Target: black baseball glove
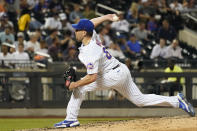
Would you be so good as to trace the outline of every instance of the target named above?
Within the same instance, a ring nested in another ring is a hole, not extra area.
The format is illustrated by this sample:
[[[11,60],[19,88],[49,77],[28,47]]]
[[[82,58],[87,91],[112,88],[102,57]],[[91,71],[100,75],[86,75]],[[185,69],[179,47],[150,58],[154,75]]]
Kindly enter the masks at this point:
[[[65,69],[64,75],[65,85],[66,89],[70,90],[69,89],[70,83],[74,81],[76,81],[76,77],[75,70],[71,67],[69,68],[66,70]]]

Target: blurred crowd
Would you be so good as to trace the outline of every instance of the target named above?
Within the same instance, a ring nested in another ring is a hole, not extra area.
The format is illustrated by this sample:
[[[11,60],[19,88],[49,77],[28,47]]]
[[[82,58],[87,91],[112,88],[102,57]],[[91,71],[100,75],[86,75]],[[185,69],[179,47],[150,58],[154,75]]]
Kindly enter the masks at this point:
[[[52,0],[0,0],[0,45],[1,47],[0,60],[4,60],[3,65],[7,67],[12,67],[14,62],[30,61],[31,60],[46,63],[50,58],[50,61],[78,61],[78,47],[81,45],[74,39],[74,31],[71,24],[76,23],[82,18],[90,19],[96,17],[95,9],[97,2],[89,0],[70,1]],[[194,0],[133,0],[129,1],[125,4],[130,5],[126,10],[123,6],[122,9],[118,14],[120,18],[120,21],[111,23],[111,22],[104,23],[96,29],[103,43],[108,49],[111,55],[127,62],[131,59],[165,59],[173,57],[179,59],[183,59],[182,53],[182,49],[179,45],[178,35],[179,30],[183,29],[184,23],[182,19],[181,14],[197,7]],[[16,1],[19,5],[19,9],[16,8]]]

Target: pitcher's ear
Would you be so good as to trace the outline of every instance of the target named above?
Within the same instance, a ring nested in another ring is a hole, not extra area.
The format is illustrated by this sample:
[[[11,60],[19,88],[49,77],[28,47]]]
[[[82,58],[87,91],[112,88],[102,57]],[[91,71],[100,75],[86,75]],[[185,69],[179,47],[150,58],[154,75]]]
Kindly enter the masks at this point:
[[[83,31],[84,36],[87,36],[87,31]]]

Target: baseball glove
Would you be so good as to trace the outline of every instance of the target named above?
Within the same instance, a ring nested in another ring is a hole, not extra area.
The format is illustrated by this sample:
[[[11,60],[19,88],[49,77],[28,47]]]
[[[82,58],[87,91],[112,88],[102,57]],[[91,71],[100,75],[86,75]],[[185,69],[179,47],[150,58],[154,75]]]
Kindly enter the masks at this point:
[[[71,67],[69,68],[66,70],[65,69],[64,75],[65,85],[66,89],[70,90],[69,89],[70,83],[74,81],[76,81],[76,77],[75,70]]]

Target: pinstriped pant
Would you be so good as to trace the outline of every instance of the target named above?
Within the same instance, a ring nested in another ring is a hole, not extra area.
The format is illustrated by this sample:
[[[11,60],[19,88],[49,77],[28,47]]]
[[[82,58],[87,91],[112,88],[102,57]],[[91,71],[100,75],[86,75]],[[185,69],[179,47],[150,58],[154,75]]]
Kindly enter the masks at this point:
[[[133,81],[129,70],[124,64],[121,64],[121,66],[113,70],[111,70],[107,73],[103,74],[102,76],[98,76],[97,80],[94,82],[79,88],[74,89],[67,107],[67,113],[66,120],[77,120],[78,113],[82,102],[85,97],[86,92],[97,90],[107,89],[111,89],[112,88],[116,90],[131,102],[140,107],[147,106],[166,106],[171,107],[178,108],[179,104],[177,96],[167,97],[169,96],[163,96],[152,94],[142,94],[141,92]]]

